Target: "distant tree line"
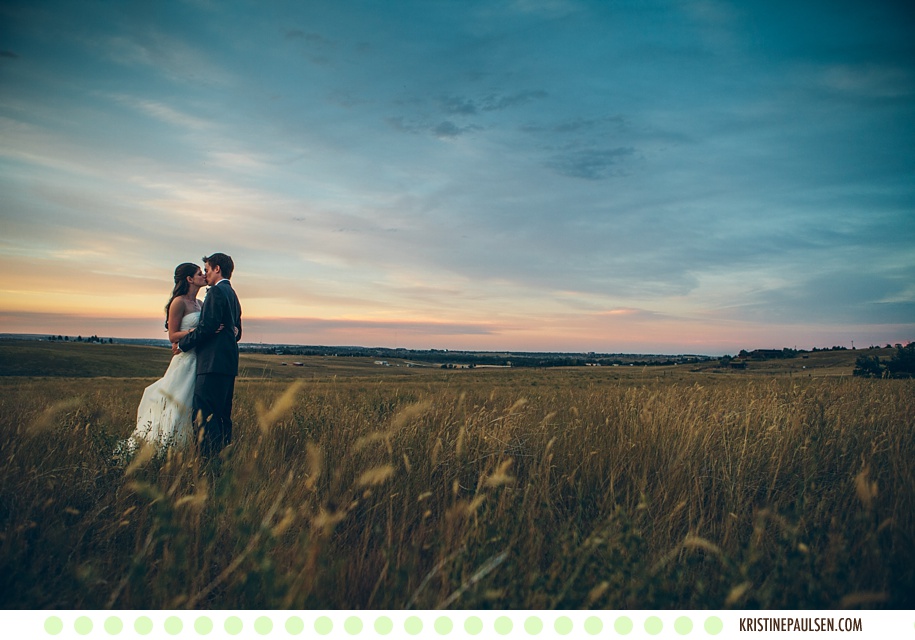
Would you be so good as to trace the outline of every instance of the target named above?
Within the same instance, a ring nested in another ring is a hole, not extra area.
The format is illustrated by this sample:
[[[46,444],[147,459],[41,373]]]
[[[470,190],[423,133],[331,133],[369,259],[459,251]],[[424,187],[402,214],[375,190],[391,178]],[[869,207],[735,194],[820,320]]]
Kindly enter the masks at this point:
[[[447,365],[480,366],[484,365],[539,368],[595,365],[606,366],[651,366],[695,363],[709,361],[708,356],[688,355],[684,356],[604,354],[590,353],[586,354],[539,352],[484,352],[431,349],[424,350],[354,347],[282,345],[256,345],[246,344],[239,347],[246,353],[273,353],[278,355],[303,356],[364,357],[386,360],[401,359],[433,365]]]
[[[59,335],[55,336],[52,335],[47,338],[49,341],[74,342],[103,344],[114,344],[113,338],[100,338],[96,335],[84,338],[80,335],[72,339],[68,336]]]
[[[915,376],[915,342],[911,342],[905,346],[897,343],[895,351],[890,359],[884,361],[876,355],[872,356],[862,355],[857,358],[853,375],[868,378],[909,378]]]
[[[718,359],[719,365],[745,368],[747,360],[763,361],[773,359],[789,359],[796,358],[798,354],[803,352],[796,349],[786,348],[780,349],[758,349],[751,351],[744,349],[740,350],[737,356],[725,355]]]

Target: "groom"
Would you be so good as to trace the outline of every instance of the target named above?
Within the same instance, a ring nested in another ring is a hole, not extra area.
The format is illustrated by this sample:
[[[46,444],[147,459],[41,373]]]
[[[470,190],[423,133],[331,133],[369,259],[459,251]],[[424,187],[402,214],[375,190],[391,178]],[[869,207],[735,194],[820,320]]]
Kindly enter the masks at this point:
[[[202,259],[205,263],[205,277],[209,288],[203,304],[197,328],[179,341],[177,348],[184,352],[196,350],[196,379],[193,403],[194,426],[202,457],[207,460],[218,455],[222,448],[231,442],[232,432],[231,412],[239,359],[238,342],[242,336],[241,307],[229,280],[235,268],[231,257],[222,253],[215,253]]]

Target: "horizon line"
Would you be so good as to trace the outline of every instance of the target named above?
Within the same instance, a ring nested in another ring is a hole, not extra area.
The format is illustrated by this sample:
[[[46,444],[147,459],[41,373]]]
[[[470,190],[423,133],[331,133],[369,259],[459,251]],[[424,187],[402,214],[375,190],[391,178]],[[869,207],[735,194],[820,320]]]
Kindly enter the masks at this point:
[[[468,349],[392,347],[377,345],[311,344],[284,342],[251,342],[241,341],[239,345],[270,348],[289,347],[331,349],[350,349],[425,352],[496,354],[532,354],[614,356],[701,357],[711,358],[722,357],[730,354],[719,355],[694,352],[666,353],[658,352],[592,351],[514,350]],[[777,351],[792,350],[802,354],[820,351],[860,351],[904,347],[912,343],[912,340],[883,345],[871,345],[864,347],[834,345],[827,347],[800,348],[796,347],[757,347],[751,350],[746,348],[739,350],[751,353],[762,351]],[[93,337],[103,340],[112,340],[118,342],[161,343],[163,347],[168,344],[168,339],[150,338],[130,338],[111,336],[100,336],[96,334],[85,337],[79,334],[75,338],[81,338],[84,342]],[[47,333],[0,333],[0,339],[19,339],[44,341],[49,337],[62,336],[68,339],[75,336]]]

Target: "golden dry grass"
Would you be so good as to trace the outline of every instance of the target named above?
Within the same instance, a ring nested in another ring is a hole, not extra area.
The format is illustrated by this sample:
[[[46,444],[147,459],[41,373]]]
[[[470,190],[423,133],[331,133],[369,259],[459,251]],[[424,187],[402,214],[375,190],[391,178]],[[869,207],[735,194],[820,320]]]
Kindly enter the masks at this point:
[[[141,458],[126,469],[110,463],[116,441],[130,433],[144,380],[0,379],[0,587],[6,608],[423,608],[825,608],[845,606],[911,607],[915,587],[915,443],[915,384],[911,381],[632,373],[604,370],[487,372],[299,381],[239,380],[236,397],[236,439],[218,475],[201,469],[194,455]]]

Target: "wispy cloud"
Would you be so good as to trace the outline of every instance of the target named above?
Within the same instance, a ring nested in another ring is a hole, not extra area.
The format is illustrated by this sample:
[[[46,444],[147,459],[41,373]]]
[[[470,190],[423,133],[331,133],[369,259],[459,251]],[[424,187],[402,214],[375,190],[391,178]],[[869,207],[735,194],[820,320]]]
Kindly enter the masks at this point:
[[[116,94],[111,96],[116,102],[134,109],[144,114],[166,123],[178,126],[193,131],[202,131],[214,128],[212,123],[205,119],[187,114],[165,103],[159,101],[121,94]]]
[[[233,170],[262,171],[271,166],[261,158],[256,155],[238,152],[222,151],[210,151],[207,155],[210,161],[213,165]]]
[[[437,137],[444,138],[455,138],[461,135],[474,130],[478,127],[467,126],[469,127],[461,127],[450,121],[444,121],[436,125],[432,130]]]
[[[599,180],[614,176],[624,176],[623,161],[635,154],[635,149],[630,147],[620,147],[608,149],[583,149],[573,150],[555,155],[547,161],[547,166],[553,169],[562,175],[589,180]]]
[[[451,120],[444,120],[434,124],[430,121],[410,120],[403,116],[387,117],[385,121],[394,131],[412,134],[430,134],[441,139],[452,139],[475,131],[479,131],[483,128],[475,124],[459,125]]]
[[[256,330],[304,335],[310,332],[325,333],[323,332],[349,333],[356,335],[365,330],[377,332],[402,332],[406,334],[442,336],[447,335],[490,335],[499,330],[493,325],[486,325],[471,323],[454,323],[431,321],[375,321],[298,317],[296,318],[262,318],[252,321],[251,326]]]
[[[582,10],[583,3],[576,0],[511,0],[510,6],[513,10],[518,11],[523,13],[536,14],[549,17],[561,16]]]
[[[448,114],[466,116],[472,116],[486,112],[495,112],[522,106],[529,103],[546,98],[548,93],[542,90],[527,90],[508,94],[489,94],[479,98],[474,98],[452,95],[443,97],[440,101],[442,110]]]
[[[114,35],[102,40],[87,40],[87,46],[97,49],[111,60],[119,64],[131,67],[143,67],[151,69],[171,80],[185,84],[228,86],[238,83],[236,76],[211,59],[206,53],[190,44],[183,39],[166,33],[153,27],[142,27],[135,30],[131,36]]]
[[[910,69],[894,66],[867,64],[849,65],[833,65],[822,72],[822,82],[825,87],[855,97],[876,99],[910,97],[915,93],[915,76]]]
[[[578,117],[548,124],[525,124],[520,127],[521,131],[534,134],[544,133],[567,134],[575,134],[593,131],[609,125],[614,129],[621,130],[626,126],[627,120],[622,116],[618,115],[599,118],[588,118]]]

